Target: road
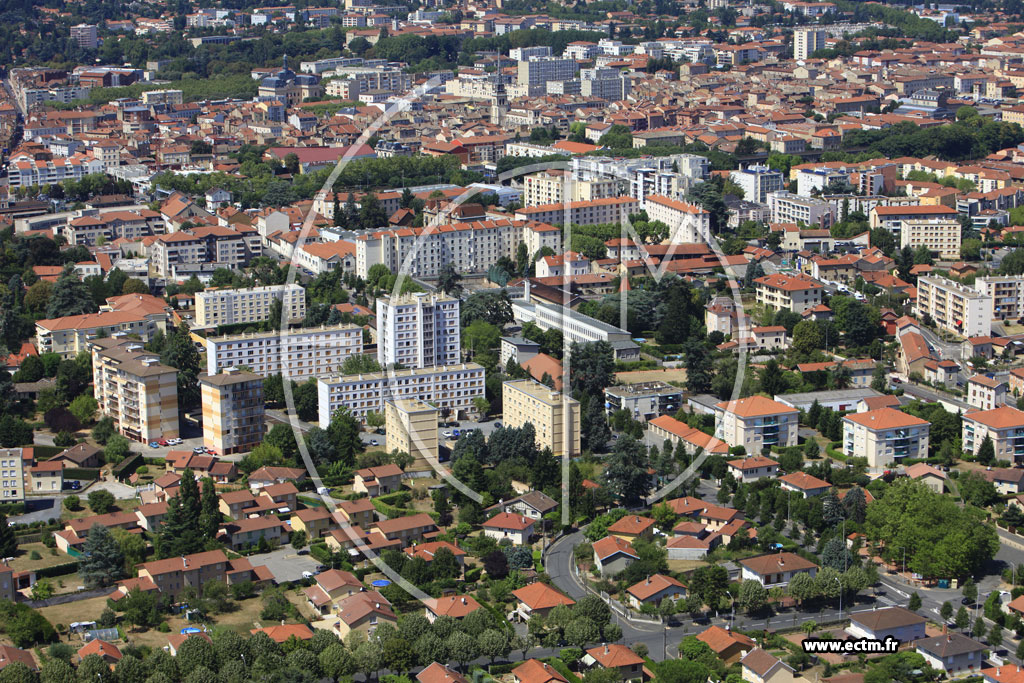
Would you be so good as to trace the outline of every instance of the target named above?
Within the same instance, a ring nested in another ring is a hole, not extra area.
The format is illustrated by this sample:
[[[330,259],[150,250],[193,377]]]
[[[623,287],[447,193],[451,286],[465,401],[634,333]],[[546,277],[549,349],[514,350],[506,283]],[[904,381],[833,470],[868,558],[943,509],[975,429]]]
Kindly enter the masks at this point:
[[[933,389],[907,381],[897,386],[903,388],[906,395],[924,400],[928,402],[937,402],[941,401],[958,407],[965,413],[970,407],[967,403],[952,395],[937,391]]]
[[[931,348],[939,355],[941,360],[950,360],[959,361],[961,355],[960,344],[956,342],[948,342],[943,340],[931,329],[922,326],[920,327],[922,335]]]

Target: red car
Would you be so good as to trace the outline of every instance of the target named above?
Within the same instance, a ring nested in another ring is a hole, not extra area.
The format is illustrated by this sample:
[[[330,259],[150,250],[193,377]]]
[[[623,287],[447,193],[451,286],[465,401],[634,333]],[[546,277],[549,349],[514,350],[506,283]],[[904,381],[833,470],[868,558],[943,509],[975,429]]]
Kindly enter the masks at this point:
[[[207,454],[216,456],[217,455],[218,455],[215,449],[207,448],[206,451]]]
[[[161,446],[168,446],[169,444],[168,440],[162,438],[156,441]]]

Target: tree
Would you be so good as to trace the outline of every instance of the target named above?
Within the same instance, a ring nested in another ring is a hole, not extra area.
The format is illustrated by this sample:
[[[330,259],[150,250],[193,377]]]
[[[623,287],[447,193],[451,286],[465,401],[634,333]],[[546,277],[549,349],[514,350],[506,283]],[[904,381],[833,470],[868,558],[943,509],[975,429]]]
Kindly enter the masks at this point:
[[[340,680],[352,675],[356,670],[356,664],[355,659],[351,653],[340,643],[336,643],[329,646],[321,652],[318,658],[321,668],[325,674],[336,680]]]
[[[921,609],[922,603],[922,599],[916,591],[911,594],[908,603],[908,609],[912,611],[916,611]]]
[[[587,406],[585,417],[584,438],[589,449],[593,452],[603,451],[611,437],[611,433],[602,401],[592,397]]]
[[[92,422],[91,421],[98,407],[96,399],[87,394],[81,394],[71,401],[69,408],[70,412],[82,423]]]
[[[605,475],[609,488],[623,506],[632,507],[641,503],[650,489],[650,479],[647,473],[647,463],[646,450],[642,444],[631,436],[625,435],[616,441],[615,447],[608,459]]]
[[[793,335],[793,340],[791,346],[797,352],[806,355],[810,355],[813,351],[822,349],[825,347],[821,327],[817,322],[810,320],[802,320],[794,326]]]
[[[852,554],[846,546],[845,539],[840,535],[835,535],[825,545],[822,551],[821,556],[822,565],[831,567],[839,571],[845,571],[854,561]]]
[[[945,601],[940,608],[940,615],[943,620],[948,622],[953,615],[954,614],[954,610],[952,605],[949,601]]]
[[[457,662],[464,671],[466,664],[480,655],[480,649],[477,641],[462,631],[454,631],[445,641],[445,646],[451,658]]]
[[[985,478],[979,471],[969,471],[961,476],[958,481],[958,485],[962,498],[966,503],[980,507],[986,507],[999,500],[999,494],[993,483]]]
[[[449,262],[442,266],[438,274],[438,288],[447,294],[456,297],[460,297],[463,289],[461,284],[462,276],[455,268],[453,264]]]
[[[496,580],[504,579],[509,574],[508,557],[500,550],[493,550],[481,558],[482,565],[489,578]]]
[[[218,665],[218,659],[216,651],[212,643],[203,638],[188,638],[178,647],[177,654],[175,658],[182,676],[186,677],[199,667],[204,667],[212,671],[216,670]]]
[[[995,460],[994,444],[990,436],[986,434],[979,447],[976,456],[977,461],[981,464],[988,466]]]
[[[98,489],[89,493],[87,500],[90,508],[94,514],[100,515],[109,512],[114,505],[115,500],[113,494],[104,489]]]
[[[793,576],[788,586],[788,591],[791,596],[799,602],[802,603],[807,600],[814,597],[816,588],[813,579],[809,574],[802,572]]]
[[[574,342],[570,349],[572,360],[570,371],[571,390],[577,395],[602,396],[604,389],[611,385],[614,380],[613,374],[615,369],[614,352],[610,344],[604,341],[598,341],[581,344]]]
[[[107,586],[112,584],[124,576],[124,555],[108,528],[99,524],[94,524],[91,528],[84,544],[82,557],[79,561],[79,574],[88,589]]]
[[[199,533],[204,540],[215,540],[222,517],[219,507],[219,498],[213,480],[208,477],[203,479],[200,503],[200,514],[198,520]]]
[[[349,413],[347,409],[343,407],[337,410],[332,417],[326,432],[333,442],[338,461],[350,467],[355,464],[356,454],[362,452],[363,446],[360,438],[361,426],[358,420]]]
[[[497,657],[502,656],[508,653],[508,640],[502,632],[495,629],[487,629],[478,635],[480,650],[482,655],[489,658],[492,665]]]
[[[123,436],[119,434],[113,434],[108,438],[104,451],[104,460],[107,464],[116,465],[125,459],[130,453],[130,442]]]
[[[91,434],[94,440],[101,445],[106,444],[109,439],[116,433],[113,420],[110,416],[102,416],[93,428]]]
[[[767,602],[767,591],[757,580],[745,580],[740,585],[737,597],[737,603],[749,613],[754,613],[761,609]]]
[[[64,269],[54,286],[46,308],[46,318],[56,318],[97,312],[97,306],[93,301],[88,288],[78,276],[72,266],[68,265]]]
[[[174,328],[167,336],[167,345],[161,356],[161,362],[177,370],[177,386],[179,411],[183,412],[199,404],[200,394],[198,384],[198,376],[201,365],[201,360],[195,345],[191,338],[188,326],[183,322],[178,328]]]
[[[962,606],[956,611],[955,624],[958,629],[962,630],[966,630],[970,623],[970,617],[966,607]]]

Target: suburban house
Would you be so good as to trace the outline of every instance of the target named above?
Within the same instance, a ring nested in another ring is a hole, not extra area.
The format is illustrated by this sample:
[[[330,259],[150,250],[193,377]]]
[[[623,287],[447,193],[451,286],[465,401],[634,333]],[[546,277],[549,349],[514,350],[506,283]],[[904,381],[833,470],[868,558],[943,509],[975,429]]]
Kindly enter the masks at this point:
[[[597,541],[592,544],[594,555],[595,565],[599,570],[602,576],[613,576],[622,571],[639,558],[630,543],[616,536],[609,535]]]
[[[363,585],[354,575],[347,571],[332,569],[320,573],[316,577],[316,584],[308,587],[303,591],[308,601],[315,611],[322,615],[329,614],[334,604],[344,598],[363,590]]]
[[[415,679],[420,683],[469,683],[468,679],[448,667],[433,661],[432,663],[417,674]]]
[[[560,605],[572,606],[576,602],[555,589],[541,582],[534,582],[512,592],[518,601],[516,611],[520,619],[525,621],[535,614],[545,617],[555,606]]]
[[[794,670],[787,664],[760,648],[756,648],[747,653],[740,661],[742,669],[742,679],[751,683],[791,683],[797,680]]]
[[[481,605],[470,595],[451,595],[438,598],[424,600],[426,618],[431,623],[441,616],[447,616],[457,620],[462,618],[475,611],[481,609]]]
[[[992,483],[1000,494],[1017,494],[1024,493],[1024,470],[1013,468],[992,468],[981,472],[985,479]]]
[[[788,491],[795,491],[801,493],[804,498],[809,498],[826,493],[831,487],[830,483],[802,471],[798,471],[779,477],[780,484],[782,489]]]
[[[338,523],[343,522],[358,526],[365,528],[369,528],[375,520],[375,509],[371,501],[367,498],[361,498],[353,501],[343,500],[338,503],[335,513],[336,519],[340,518]]]
[[[520,496],[501,503],[485,510],[489,513],[500,511],[516,513],[534,520],[541,520],[545,514],[557,508],[558,503],[541,491],[530,491]]]
[[[754,640],[745,635],[728,630],[716,625],[712,625],[704,631],[697,635],[696,638],[708,645],[727,666],[739,660],[748,652],[755,648]]]
[[[624,681],[638,680],[645,681],[652,679],[654,675],[645,667],[645,660],[632,651],[629,647],[615,643],[606,643],[606,644],[587,650],[582,660],[583,665],[590,668],[597,667],[612,670],[617,670]]]
[[[740,560],[742,580],[752,579],[757,581],[766,588],[775,587],[785,587],[797,573],[808,573],[813,578],[818,570],[818,565],[794,553],[786,552],[780,552]]]
[[[29,468],[29,490],[32,492],[60,492],[63,487],[63,472],[64,466],[61,461],[50,460],[48,461],[43,461]]]
[[[927,664],[933,668],[944,671],[950,675],[962,672],[980,670],[983,664],[984,654],[987,647],[981,643],[957,632],[950,632],[941,635],[922,639],[915,642],[915,651],[924,657]]]
[[[534,534],[535,520],[520,515],[507,512],[501,512],[484,522],[482,526],[484,535],[497,540],[508,539],[515,545],[527,545]]]
[[[396,491],[401,487],[403,472],[397,465],[389,464],[380,466],[362,469],[356,471],[353,483],[353,491],[357,493],[366,493],[370,498]]]
[[[560,674],[549,664],[536,659],[528,659],[511,671],[513,678],[513,683],[568,683],[567,679]],[[420,682],[423,683],[433,683],[431,682]]]
[[[658,606],[666,598],[675,601],[685,597],[686,590],[682,583],[673,577],[661,574],[655,574],[627,588],[630,602],[636,609],[640,609],[642,605],[647,604]]]
[[[154,583],[160,591],[174,598],[187,586],[193,586],[197,588],[210,581],[220,580],[230,585],[247,581],[261,585],[269,583],[275,578],[266,566],[253,566],[247,558],[228,559],[223,550],[213,550],[185,556],[152,561],[138,565],[138,575],[140,579],[148,579]]]
[[[747,483],[766,477],[775,477],[778,473],[779,463],[762,455],[727,461],[727,470],[738,482]]]
[[[447,541],[431,541],[412,545],[404,548],[404,552],[412,558],[421,558],[429,565],[433,560],[436,554],[443,549],[448,551],[452,554],[461,569],[464,565],[466,552],[457,546]]]
[[[906,643],[926,637],[926,619],[909,610],[896,606],[887,608],[851,613],[850,618],[850,626],[845,630],[851,637],[862,639],[884,640],[891,637]]]
[[[419,513],[413,515],[374,522],[371,526],[383,535],[387,540],[399,540],[403,547],[413,542],[431,538],[437,535],[438,529],[433,519],[427,513]]]
[[[337,526],[335,519],[331,512],[325,507],[318,508],[305,508],[297,511],[290,518],[291,527],[292,531],[304,531],[309,539],[315,539],[324,535]]]
[[[255,634],[261,632],[265,634],[278,644],[282,644],[294,638],[300,641],[304,641],[312,639],[313,635],[312,629],[306,624],[280,624],[261,628],[250,629],[250,634]]]
[[[311,625],[314,630],[320,628],[334,632],[343,640],[350,632],[359,631],[368,635],[372,634],[381,623],[396,625],[397,620],[390,603],[376,590],[355,593],[340,600],[337,604],[336,614]]]
[[[655,519],[629,514],[627,514],[608,527],[608,533],[624,540],[630,542],[638,538],[649,540],[653,537],[653,531],[655,523]]]
[[[905,474],[911,479],[920,481],[933,491],[941,494],[944,490],[944,486],[948,476],[940,470],[926,463],[916,463],[905,469]]]

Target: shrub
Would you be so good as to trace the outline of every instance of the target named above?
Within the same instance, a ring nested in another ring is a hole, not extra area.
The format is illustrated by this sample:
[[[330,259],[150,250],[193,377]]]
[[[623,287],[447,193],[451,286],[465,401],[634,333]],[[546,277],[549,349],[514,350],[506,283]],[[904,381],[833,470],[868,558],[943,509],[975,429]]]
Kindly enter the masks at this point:
[[[161,622],[157,628],[157,630],[163,633],[167,633],[171,631],[171,629],[167,621],[163,621],[165,622]]]
[[[31,560],[40,560],[41,556],[39,552],[35,550],[33,550],[30,554],[30,556],[29,556]]]
[[[70,511],[77,511],[81,509],[81,502],[79,496],[72,494],[64,498],[63,504],[66,509]]]

